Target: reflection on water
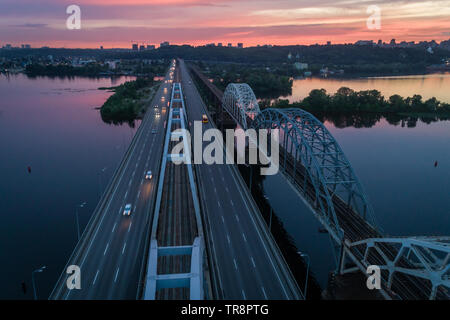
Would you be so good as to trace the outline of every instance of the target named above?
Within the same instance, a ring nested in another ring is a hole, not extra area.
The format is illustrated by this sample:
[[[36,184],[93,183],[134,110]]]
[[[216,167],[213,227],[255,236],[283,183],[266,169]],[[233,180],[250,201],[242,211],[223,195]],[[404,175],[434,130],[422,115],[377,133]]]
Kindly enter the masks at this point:
[[[436,123],[434,122],[450,120],[450,116],[435,116],[431,115],[417,116],[409,116],[394,113],[390,114],[366,113],[359,113],[348,115],[345,114],[337,115],[330,114],[326,115],[318,113],[313,114],[323,123],[330,124],[337,128],[355,127],[356,128],[370,128],[379,124],[383,120],[391,125],[412,128],[416,127],[418,123],[427,124]]]
[[[293,83],[292,95],[285,97],[291,102],[296,102],[306,97],[312,89],[325,88],[329,94],[333,94],[341,87],[348,87],[356,91],[377,89],[386,97],[396,94],[405,97],[411,96],[415,94],[420,94],[425,100],[434,97],[443,102],[450,103],[450,74],[434,74],[413,76],[380,77],[370,78],[352,79],[316,78],[296,79]]]
[[[32,299],[31,272],[45,264],[47,268],[36,276],[39,298],[47,298],[76,243],[75,207],[79,204],[87,201],[86,206],[78,211],[81,227],[85,226],[98,201],[99,195],[108,182],[134,134],[135,129],[127,125],[119,126],[109,125],[103,122],[96,107],[101,106],[111,93],[96,88],[114,86],[131,79],[123,77],[114,79],[104,78],[28,78],[23,75],[11,75],[7,77],[0,75],[0,211],[2,221],[0,225],[0,282],[2,286],[0,298]],[[26,282],[27,294],[22,293],[21,282]],[[26,170],[31,166],[31,174]]]

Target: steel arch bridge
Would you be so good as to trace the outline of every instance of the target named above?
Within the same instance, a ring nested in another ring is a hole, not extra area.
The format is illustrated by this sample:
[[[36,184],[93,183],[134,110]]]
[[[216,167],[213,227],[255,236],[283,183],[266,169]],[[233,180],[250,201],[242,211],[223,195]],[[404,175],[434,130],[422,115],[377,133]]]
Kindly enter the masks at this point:
[[[245,129],[247,129],[248,125],[251,121],[260,111],[258,102],[255,95],[253,91],[248,84],[242,83],[230,83],[227,87],[224,93],[223,99],[222,101],[224,106],[228,112],[234,119],[238,123]]]
[[[355,174],[350,163],[336,140],[321,122],[311,114],[301,109],[266,109],[260,112],[255,95],[247,84],[229,84],[224,94],[223,107],[242,128],[267,129],[270,134],[274,129],[279,129],[279,165],[280,171],[291,185],[296,190],[337,244],[340,250],[337,264],[338,272],[342,274],[359,270],[367,276],[367,266],[376,265],[381,269],[382,287],[380,291],[386,299],[450,299],[450,237],[386,237],[376,222],[374,213],[361,184]]]
[[[336,241],[342,241],[344,237],[344,230],[338,217],[338,205],[351,210],[365,220],[370,222],[372,226],[376,226],[372,207],[369,204],[362,188],[350,164],[336,140],[319,120],[309,113],[300,109],[286,109],[282,111],[278,109],[266,109],[258,114],[250,126],[255,129],[279,129],[280,149],[280,169],[298,189],[302,190],[303,196],[313,208],[317,216]]]

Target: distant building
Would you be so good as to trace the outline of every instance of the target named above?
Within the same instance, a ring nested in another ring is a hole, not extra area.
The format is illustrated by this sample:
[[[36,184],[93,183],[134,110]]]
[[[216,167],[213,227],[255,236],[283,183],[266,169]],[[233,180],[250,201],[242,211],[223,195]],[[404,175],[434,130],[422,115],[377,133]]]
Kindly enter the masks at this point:
[[[145,45],[140,45],[139,48],[140,51],[144,51],[145,49]]]
[[[379,41],[378,39],[377,45],[380,46],[383,44],[381,38]]]
[[[215,47],[215,44],[213,43],[208,43],[210,44],[206,44],[205,47]]]
[[[228,45],[228,47],[232,47],[232,43],[228,43],[227,47]]]
[[[295,61],[294,66],[297,70],[303,70],[308,69],[308,64],[306,63],[296,62]]]
[[[360,40],[356,42],[355,41],[355,45],[363,46],[368,45],[372,45],[374,44],[373,40]]]
[[[132,44],[132,49],[133,51],[137,51],[138,49],[138,44]]]
[[[5,49],[11,49],[12,47],[12,45],[10,44],[6,44],[6,45],[2,47]]]
[[[155,45],[147,45],[147,50],[153,50],[157,47]]]
[[[243,48],[244,47],[243,43],[238,43],[237,46],[239,48]]]
[[[118,67],[117,66],[120,62],[120,60],[109,60],[105,61],[105,63],[109,68],[110,69],[114,70]]]
[[[103,46],[100,46],[100,50],[103,50],[104,49]]]
[[[169,46],[170,45],[168,41],[163,41],[165,42],[160,43],[160,47],[162,47]]]
[[[392,46],[395,46],[396,44],[396,39],[392,39],[390,42],[391,47]]]
[[[223,45],[220,41],[217,45],[218,47],[222,47]]]
[[[32,47],[28,44],[22,44],[21,47],[23,49],[29,49]]]
[[[327,46],[330,46],[331,45],[331,41],[327,41]]]

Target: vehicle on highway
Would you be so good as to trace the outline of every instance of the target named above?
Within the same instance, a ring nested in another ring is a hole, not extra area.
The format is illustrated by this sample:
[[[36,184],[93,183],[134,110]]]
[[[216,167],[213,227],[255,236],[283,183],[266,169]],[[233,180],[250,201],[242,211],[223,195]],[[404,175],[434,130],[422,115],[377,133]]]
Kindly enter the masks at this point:
[[[123,212],[124,217],[125,216],[129,216],[131,215],[131,211],[132,205],[130,204],[126,204],[125,208]]]
[[[157,133],[157,129],[152,129],[152,134],[156,134]]]
[[[161,99],[162,103],[163,102],[165,101],[165,97],[163,96]]]
[[[145,179],[150,180],[152,179],[152,171],[150,170],[146,172]]]
[[[208,123],[208,118],[206,114],[203,114],[202,117],[202,123]]]

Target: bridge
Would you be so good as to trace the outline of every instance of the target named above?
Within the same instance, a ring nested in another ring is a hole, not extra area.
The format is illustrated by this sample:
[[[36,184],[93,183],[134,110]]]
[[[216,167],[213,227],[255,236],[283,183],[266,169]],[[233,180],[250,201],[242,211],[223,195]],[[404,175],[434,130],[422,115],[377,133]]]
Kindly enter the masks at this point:
[[[181,140],[185,146],[189,142],[181,129],[192,130],[193,121],[201,121],[206,108],[183,62],[171,64],[163,83],[154,97],[130,146],[116,171],[67,263],[49,299],[279,299],[303,299],[303,295],[271,234],[268,230],[259,210],[236,167],[232,166],[197,164],[174,164],[191,156],[186,152],[171,154],[174,143]],[[69,266],[78,266],[81,272],[74,278],[66,272]],[[68,288],[67,283],[74,283],[80,279],[81,288]],[[127,216],[122,215],[127,204],[131,204],[131,214]],[[152,179],[146,179],[147,170],[152,170]],[[211,122],[203,126],[205,130],[215,125]]]
[[[367,275],[368,266],[375,265],[381,269],[382,287],[380,291],[386,299],[450,299],[450,237],[390,237],[385,235],[377,224],[373,210],[368,202],[364,191],[350,164],[338,143],[323,124],[311,114],[300,109],[259,109],[258,102],[251,88],[246,84],[232,84],[228,85],[224,93],[219,93],[217,88],[211,91],[210,95],[216,95],[216,99],[222,98],[222,103],[218,105],[243,129],[254,129],[279,130],[279,163],[281,172],[291,186],[304,201],[334,241],[338,250],[337,271],[341,274],[359,271]],[[201,76],[199,70],[193,66],[192,71],[204,87],[210,88],[214,85]]]
[[[214,86],[195,67],[190,73],[183,60],[174,60],[150,105],[135,136],[102,197],[51,294],[51,299],[303,299],[304,295],[263,219],[260,211],[235,165],[208,164],[192,162],[190,151],[193,146],[186,132],[195,132],[194,121],[201,121],[204,115],[212,118],[191,76],[205,87],[219,114],[245,129],[264,129],[271,133],[279,130],[280,172],[309,207],[331,237],[338,252],[337,271],[341,274],[358,271],[366,274],[367,266],[376,265],[381,268],[382,284],[381,292],[386,299],[449,299],[449,284],[450,237],[387,237],[379,227],[372,209],[350,164],[336,141],[319,120],[301,109],[260,109],[253,91],[247,84],[230,84],[224,94]],[[65,271],[74,264],[81,272],[73,277]],[[217,127],[213,120],[202,125],[202,131]],[[67,284],[78,281],[82,284],[80,288],[69,288]],[[172,153],[177,142],[182,142],[183,150]],[[127,206],[131,206],[131,215],[122,215]],[[147,180],[149,169],[153,175]]]

